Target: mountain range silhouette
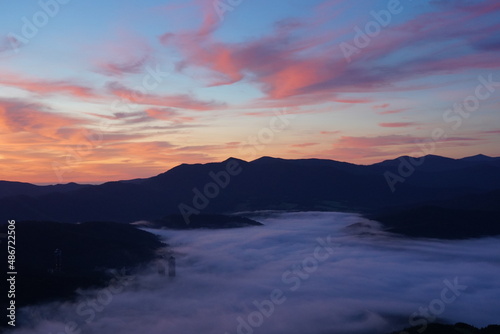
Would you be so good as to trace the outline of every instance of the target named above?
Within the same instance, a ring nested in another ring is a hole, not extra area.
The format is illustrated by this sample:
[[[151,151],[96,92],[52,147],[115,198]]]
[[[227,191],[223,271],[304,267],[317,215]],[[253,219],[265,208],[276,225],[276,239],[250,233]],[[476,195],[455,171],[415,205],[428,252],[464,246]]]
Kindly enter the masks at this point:
[[[27,183],[0,181],[0,219],[59,221],[71,223],[89,221],[111,221],[127,223],[142,220],[157,220],[173,214],[224,214],[260,210],[306,210],[358,212],[386,224],[387,228],[392,231],[414,236],[450,238],[463,238],[500,234],[500,158],[478,155],[461,159],[454,159],[432,155],[428,155],[419,159],[406,156],[370,165],[359,165],[331,160],[313,159],[290,160],[266,157],[249,162],[233,158],[218,163],[196,164],[183,164],[150,178],[110,182],[98,185],[88,185],[72,183],[47,186],[39,186]]]

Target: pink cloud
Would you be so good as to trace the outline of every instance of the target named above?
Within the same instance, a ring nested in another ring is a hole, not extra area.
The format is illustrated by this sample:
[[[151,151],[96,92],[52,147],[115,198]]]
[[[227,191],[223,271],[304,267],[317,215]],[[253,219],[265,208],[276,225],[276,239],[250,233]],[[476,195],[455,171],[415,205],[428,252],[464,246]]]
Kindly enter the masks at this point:
[[[335,147],[352,148],[374,148],[386,146],[393,146],[414,145],[416,149],[418,143],[430,142],[434,140],[430,137],[418,137],[407,135],[384,135],[386,136],[363,137],[343,136],[335,143]],[[439,140],[441,142],[466,142],[479,140],[478,138],[468,137],[462,137],[456,136],[454,137],[450,137]]]
[[[75,97],[84,98],[95,98],[99,97],[91,88],[79,85],[74,84],[66,81],[58,81],[54,82],[42,81],[31,82],[27,81],[22,81],[12,82],[0,81],[0,84],[19,88],[33,93],[40,94],[62,94],[71,95]]]
[[[76,135],[85,123],[85,121],[52,112],[49,108],[40,104],[18,100],[0,99],[0,127],[4,133],[20,133],[24,132],[32,134],[34,136],[41,136],[58,140],[65,139],[70,139]]]
[[[418,144],[425,143],[434,142],[433,138],[407,135],[386,135],[384,136],[359,137],[351,136],[343,136],[334,143],[331,149],[315,152],[315,157],[322,157],[332,159],[357,163],[373,163],[378,162],[384,159],[391,159],[398,156],[405,155],[419,156],[424,154],[421,148]],[[442,148],[446,147],[451,148],[470,146],[482,139],[471,137],[464,137],[456,136],[440,140],[437,147]]]
[[[418,123],[412,122],[394,122],[392,123],[379,123],[379,126],[384,127],[392,128],[407,127],[418,125]]]
[[[178,116],[178,112],[174,109],[170,108],[160,108],[162,109],[155,108],[151,108],[146,110],[145,111],[149,117],[159,119],[165,120],[169,120],[176,116]]]
[[[485,131],[481,133],[488,134],[500,134],[500,130],[489,130],[491,131]]]
[[[149,108],[142,111],[128,112],[116,112],[111,115],[107,115],[92,113],[84,113],[88,115],[112,121],[117,121],[117,125],[124,124],[141,126],[142,130],[152,129],[150,130],[170,129],[183,127],[183,123],[190,123],[196,120],[194,117],[187,116],[183,116],[182,113],[172,108]],[[151,123],[154,124],[150,126],[144,125],[140,125],[144,123]],[[157,121],[163,121],[162,123],[158,123]],[[139,128],[134,127],[137,131]]]
[[[402,108],[398,109],[394,109],[380,112],[378,112],[378,114],[383,115],[394,114],[403,112],[409,110],[409,108]]]
[[[304,143],[300,144],[296,144],[290,145],[293,147],[301,148],[313,146],[318,145],[318,143]]]
[[[110,93],[125,100],[136,104],[160,106],[161,107],[170,107],[195,110],[203,111],[204,110],[210,110],[223,107],[224,105],[218,102],[212,101],[205,101],[199,100],[189,95],[184,94],[170,95],[164,95],[146,94],[130,89],[123,85],[117,82],[111,82],[107,84],[107,88]]]
[[[94,66],[96,72],[109,76],[118,77],[129,74],[137,74],[145,71],[145,67],[154,60],[154,53],[146,38],[140,36],[133,32],[129,31],[120,30],[109,40],[100,40],[92,47],[99,50],[99,52],[89,54],[90,61]]]
[[[125,74],[132,74],[141,73],[144,69],[144,67],[148,60],[148,57],[144,56],[140,58],[132,58],[119,63],[120,62],[100,62],[97,64],[98,68],[98,72],[108,75],[115,76],[121,76]]]
[[[211,85],[217,85],[230,84],[242,80],[245,72],[254,73],[257,82],[270,96],[278,98],[294,95],[305,85],[312,85],[318,82],[317,77],[324,77],[326,72],[317,65],[318,59],[312,58],[297,59],[295,53],[322,45],[326,41],[326,37],[296,40],[292,47],[287,41],[295,30],[304,28],[304,24],[285,24],[277,25],[274,32],[270,35],[249,43],[233,44],[227,44],[215,41],[211,35],[218,25],[218,17],[214,16],[215,11],[211,8],[205,16],[203,26],[196,30],[175,35],[168,33],[160,37],[160,41],[167,46],[175,46],[181,50],[186,57],[180,68],[187,66],[199,66],[211,69],[214,73]],[[321,65],[325,61],[319,61]]]
[[[418,141],[420,139],[412,136],[398,135],[388,135],[384,136],[368,137],[364,137],[342,136],[334,146],[341,147],[365,148],[369,147],[390,146],[395,145],[416,144]]]
[[[100,98],[101,96],[95,92],[92,88],[77,84],[70,81],[61,80],[57,81],[53,81],[28,79],[14,74],[3,73],[2,77],[0,79],[0,85],[14,87],[37,94],[49,94],[54,95],[58,94],[69,95],[79,98],[89,99]]]
[[[390,104],[386,103],[385,104],[373,106],[373,109],[384,109],[390,106]]]
[[[145,110],[148,116],[155,119],[176,122],[191,122],[195,120],[195,118],[193,117],[181,116],[179,112],[174,109],[170,108],[160,108],[162,109],[155,108],[152,108]]]
[[[259,86],[266,95],[261,101],[278,101],[282,103],[303,105],[329,101],[352,103],[364,103],[370,100],[344,99],[344,94],[383,91],[401,91],[433,87],[436,83],[421,84],[417,86],[398,86],[397,83],[433,74],[448,73],[460,73],[472,69],[498,68],[500,61],[496,54],[486,53],[467,54],[468,48],[473,47],[485,36],[489,36],[499,29],[483,20],[477,28],[469,29],[482,15],[498,9],[498,5],[479,4],[462,11],[457,10],[428,12],[406,22],[389,26],[384,32],[384,38],[375,38],[369,46],[361,51],[357,59],[350,64],[346,62],[338,44],[331,45],[332,36],[327,40],[323,34],[311,34],[316,27],[314,20],[291,21],[276,25],[274,31],[268,35],[248,42],[226,43],[215,40],[213,32],[217,29],[219,22],[213,9],[204,11],[203,23],[198,29],[178,34],[167,33],[159,38],[163,45],[177,47],[186,58],[178,68],[201,67],[213,71],[209,85],[222,85],[231,84],[245,79]],[[415,51],[412,56],[396,61],[386,62],[386,56],[403,49]],[[381,111],[381,115],[404,111],[401,109]],[[326,6],[338,6],[339,2],[333,1]],[[442,41],[453,41],[452,47]],[[324,17],[320,12],[316,12],[317,18]],[[422,48],[421,45],[432,45],[432,48]],[[464,22],[458,27],[455,22]],[[201,2],[202,8],[208,4]],[[380,109],[388,108],[387,104]],[[449,52],[455,48],[457,52]]]

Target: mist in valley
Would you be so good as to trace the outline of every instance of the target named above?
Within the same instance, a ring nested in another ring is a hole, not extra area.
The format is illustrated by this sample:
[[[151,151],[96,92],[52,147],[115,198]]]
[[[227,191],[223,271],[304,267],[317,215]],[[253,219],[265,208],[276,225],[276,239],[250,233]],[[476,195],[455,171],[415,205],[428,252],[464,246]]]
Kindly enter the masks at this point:
[[[500,275],[500,238],[486,238],[465,240],[409,239],[387,232],[377,223],[355,214],[323,212],[261,212],[249,216],[265,226],[218,230],[147,230],[161,236],[169,245],[176,259],[176,277],[168,277],[168,262],[160,260],[133,272],[118,272],[108,288],[80,291],[78,300],[27,307],[20,310],[18,329],[8,332],[14,334],[54,333],[132,334],[141,333],[155,334],[174,333],[181,334],[204,333],[214,334],[255,333],[323,334],[330,333],[386,333],[412,326],[424,327],[431,322],[464,322],[481,327],[498,321],[500,305]],[[167,274],[160,274],[164,268]]]

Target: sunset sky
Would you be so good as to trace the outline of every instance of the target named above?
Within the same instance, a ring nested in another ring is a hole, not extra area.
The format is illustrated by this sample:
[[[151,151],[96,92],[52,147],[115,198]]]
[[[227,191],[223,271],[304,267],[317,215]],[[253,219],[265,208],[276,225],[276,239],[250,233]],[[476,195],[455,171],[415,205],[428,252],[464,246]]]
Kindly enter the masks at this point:
[[[0,1],[0,157],[3,180],[39,183],[96,182],[153,176],[182,163],[205,163],[235,157],[249,161],[264,155],[285,158],[322,158],[367,164],[406,155],[421,156],[429,153],[457,158],[481,153],[500,157],[500,2],[456,0],[322,1],[316,0],[208,0],[156,1],[122,0],[92,1]]]

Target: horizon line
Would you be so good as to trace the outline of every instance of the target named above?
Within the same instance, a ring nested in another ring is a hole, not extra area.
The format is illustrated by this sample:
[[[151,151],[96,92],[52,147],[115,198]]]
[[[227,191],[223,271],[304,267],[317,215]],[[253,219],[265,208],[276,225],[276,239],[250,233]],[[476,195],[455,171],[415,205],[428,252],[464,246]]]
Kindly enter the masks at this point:
[[[269,156],[263,156],[249,161],[231,156],[221,161],[211,161],[203,163],[181,163],[175,166],[157,174],[148,176],[128,179],[109,180],[102,182],[76,182],[72,181],[65,183],[56,183],[34,182],[4,180],[0,180],[0,182],[20,183],[29,184],[37,186],[52,186],[73,184],[82,185],[100,185],[112,182],[128,182],[136,180],[141,180],[151,178],[163,174],[172,170],[173,169],[183,165],[196,165],[219,164],[227,161],[233,159],[245,162],[246,163],[251,163],[266,158],[278,160],[296,161],[299,160],[315,160],[332,161],[359,166],[371,166],[389,161],[410,157],[410,158],[419,159],[426,157],[438,157],[453,160],[459,160],[481,156],[482,157],[494,159],[500,158],[500,156],[491,156],[480,153],[459,158],[454,158],[432,154],[429,154],[420,156],[402,155],[391,159],[387,159],[377,162],[369,164],[362,164],[332,159],[320,158],[301,158],[291,159]]]

